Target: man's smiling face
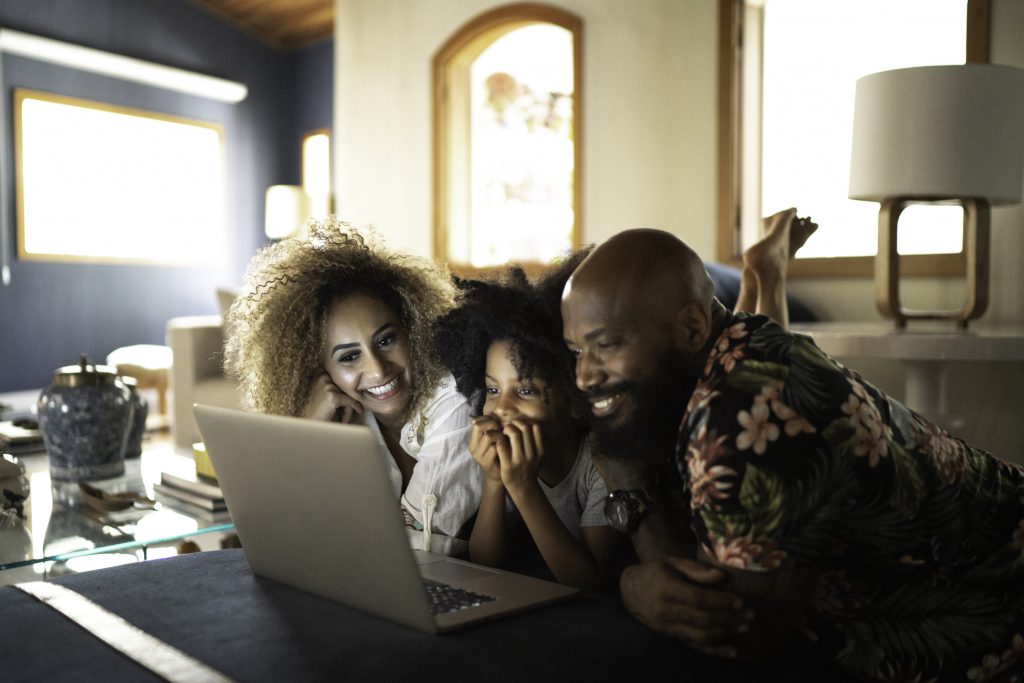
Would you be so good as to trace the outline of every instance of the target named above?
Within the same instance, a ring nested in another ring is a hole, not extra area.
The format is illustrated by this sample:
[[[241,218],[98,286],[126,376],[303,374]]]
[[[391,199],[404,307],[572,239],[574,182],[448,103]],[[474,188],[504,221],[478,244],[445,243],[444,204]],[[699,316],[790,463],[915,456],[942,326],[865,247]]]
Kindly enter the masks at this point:
[[[681,408],[685,402],[687,389],[682,370],[683,358],[674,346],[670,318],[656,313],[659,308],[630,295],[629,286],[617,291],[609,286],[574,285],[570,283],[563,299],[562,308],[565,342],[576,358],[576,383],[589,400],[594,418],[593,427],[596,436],[616,451],[626,447],[632,438],[649,439],[671,434],[677,426]],[[606,452],[610,456],[625,456],[625,453]]]

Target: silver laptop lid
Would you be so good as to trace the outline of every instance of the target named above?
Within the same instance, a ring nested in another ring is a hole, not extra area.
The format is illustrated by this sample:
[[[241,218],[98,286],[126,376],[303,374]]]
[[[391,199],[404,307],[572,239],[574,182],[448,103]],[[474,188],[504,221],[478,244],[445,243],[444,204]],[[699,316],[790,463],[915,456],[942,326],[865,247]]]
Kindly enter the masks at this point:
[[[386,464],[378,443],[366,427],[252,413],[196,404],[193,411],[249,564],[254,573],[426,632],[437,632],[436,622],[430,611],[417,567],[391,487]]]

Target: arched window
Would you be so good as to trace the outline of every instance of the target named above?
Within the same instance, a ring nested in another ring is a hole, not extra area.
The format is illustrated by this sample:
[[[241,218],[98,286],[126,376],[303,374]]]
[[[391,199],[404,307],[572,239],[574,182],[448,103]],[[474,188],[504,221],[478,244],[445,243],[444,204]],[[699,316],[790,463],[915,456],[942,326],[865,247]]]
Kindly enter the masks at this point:
[[[460,28],[434,56],[434,257],[456,266],[479,268],[511,262],[545,263],[580,245],[580,127],[581,19],[551,6],[519,4],[498,8],[479,16]]]

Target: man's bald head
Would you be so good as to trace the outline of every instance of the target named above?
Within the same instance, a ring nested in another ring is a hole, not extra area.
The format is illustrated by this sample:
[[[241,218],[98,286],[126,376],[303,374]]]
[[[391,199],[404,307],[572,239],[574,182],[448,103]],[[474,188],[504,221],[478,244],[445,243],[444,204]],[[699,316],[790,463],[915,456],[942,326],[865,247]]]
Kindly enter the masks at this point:
[[[580,264],[566,285],[564,296],[568,296],[571,290],[585,289],[617,301],[675,310],[693,301],[709,309],[714,297],[714,286],[699,256],[679,238],[665,231],[646,228],[622,231],[600,245]]]
[[[609,458],[649,453],[652,458],[671,450],[671,442],[687,399],[700,370],[721,306],[715,302],[713,285],[697,253],[676,237],[661,230],[637,229],[620,232],[596,248],[576,269],[563,290],[562,313],[565,342],[576,358],[576,383],[591,404],[596,448]]]

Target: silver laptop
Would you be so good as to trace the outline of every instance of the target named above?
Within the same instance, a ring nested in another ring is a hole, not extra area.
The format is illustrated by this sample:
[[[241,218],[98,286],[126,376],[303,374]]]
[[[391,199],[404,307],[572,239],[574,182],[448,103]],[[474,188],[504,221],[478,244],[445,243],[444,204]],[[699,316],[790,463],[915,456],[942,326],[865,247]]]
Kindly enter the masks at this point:
[[[578,589],[411,548],[389,478],[385,452],[366,427],[268,415],[196,404],[193,411],[244,551],[253,573],[428,633],[443,632],[564,599],[578,593]]]

